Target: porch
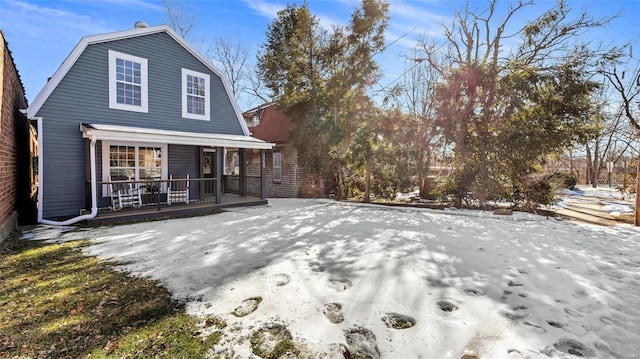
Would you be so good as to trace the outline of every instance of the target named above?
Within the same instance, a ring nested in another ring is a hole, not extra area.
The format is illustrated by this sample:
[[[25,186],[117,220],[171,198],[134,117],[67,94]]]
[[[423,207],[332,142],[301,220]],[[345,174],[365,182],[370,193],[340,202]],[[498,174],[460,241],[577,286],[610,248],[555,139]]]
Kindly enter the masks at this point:
[[[97,225],[111,223],[150,220],[168,217],[182,217],[202,215],[216,213],[225,208],[247,206],[264,205],[268,203],[263,197],[263,188],[261,178],[253,176],[230,176],[224,176],[219,190],[217,178],[187,178],[163,180],[123,181],[111,181],[99,182],[99,186],[107,189],[110,201],[108,206],[100,209],[96,217],[87,220],[88,225]]]
[[[272,148],[272,144],[247,136],[193,133],[110,125],[82,124],[83,137],[87,138],[88,152],[85,207],[91,211],[67,221],[87,220],[92,225],[103,223],[155,219],[165,217],[189,216],[214,212],[230,207],[267,204],[264,198],[263,161],[263,150]],[[247,167],[250,162],[259,170],[249,171]],[[232,163],[227,163],[227,158],[233,159]]]

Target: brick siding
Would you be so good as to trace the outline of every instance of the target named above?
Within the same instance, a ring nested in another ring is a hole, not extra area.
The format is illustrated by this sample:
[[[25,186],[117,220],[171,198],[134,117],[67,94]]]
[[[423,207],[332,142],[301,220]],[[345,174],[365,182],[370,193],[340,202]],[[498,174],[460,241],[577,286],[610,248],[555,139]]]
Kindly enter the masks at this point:
[[[322,183],[318,176],[305,170],[298,162],[297,150],[290,144],[279,145],[270,150],[265,150],[265,166],[264,170],[265,188],[265,197],[269,198],[320,197],[324,197],[324,190]],[[247,163],[246,174],[249,176],[260,176],[260,167],[259,151],[247,153]],[[273,181],[273,153],[281,153],[281,181]]]
[[[17,171],[15,122],[21,120],[26,121],[18,111],[27,107],[23,87],[5,40],[4,35],[0,30],[0,83],[2,83],[0,90],[1,101],[0,106],[0,241],[14,228],[16,220],[16,209]]]

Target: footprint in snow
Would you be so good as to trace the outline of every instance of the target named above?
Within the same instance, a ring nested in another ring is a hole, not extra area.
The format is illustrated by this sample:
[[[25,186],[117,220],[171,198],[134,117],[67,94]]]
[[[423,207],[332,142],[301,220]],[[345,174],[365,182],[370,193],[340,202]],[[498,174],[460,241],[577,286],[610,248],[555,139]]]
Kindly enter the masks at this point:
[[[514,349],[510,349],[509,351],[508,349],[508,354],[509,358],[514,359],[531,359],[537,357],[539,356],[534,353],[533,356],[523,354],[521,351]]]
[[[528,317],[529,314],[525,313],[519,313],[508,310],[503,310],[499,312],[505,317],[514,321],[519,321],[527,317]]]
[[[562,323],[550,320],[546,320],[547,324],[553,327],[558,328],[562,328],[564,325]]]
[[[349,279],[343,278],[336,278],[332,279],[329,279],[330,287],[337,291],[345,291],[351,288],[353,284],[352,283]]]
[[[312,262],[308,264],[312,272],[318,273],[323,272],[326,270],[326,266],[319,264],[321,263],[316,262]]]
[[[280,352],[282,347],[290,344],[293,338],[289,330],[284,324],[278,323],[267,323],[253,333],[249,338],[249,343],[251,347],[252,353],[261,358],[278,358],[283,357]]]
[[[347,349],[344,354],[345,358],[357,358],[380,359],[381,355],[376,342],[376,338],[372,331],[368,329],[360,327],[357,327],[343,331],[347,345]]]
[[[460,304],[453,300],[448,298],[441,298],[435,300],[432,305],[432,310],[437,314],[445,316],[450,316],[456,314],[460,308]]]
[[[340,323],[344,321],[344,317],[341,311],[342,309],[342,305],[338,303],[329,303],[324,305],[323,312],[325,316],[331,323],[336,324]]]
[[[527,321],[523,322],[523,324],[533,328],[533,330],[539,334],[544,334],[548,331],[546,329],[542,328],[542,327]]]
[[[559,351],[579,357],[593,357],[594,354],[592,350],[587,347],[583,344],[573,339],[564,338],[553,344],[555,348]]]
[[[472,296],[481,296],[484,294],[482,290],[477,288],[467,288],[463,290],[467,295]]]
[[[237,317],[243,317],[248,315],[256,311],[258,307],[262,300],[262,297],[253,297],[245,300],[236,308],[234,310],[231,314]]]
[[[407,329],[412,327],[416,325],[416,320],[409,316],[401,314],[395,313],[386,313],[382,318],[382,320],[388,328],[399,329]]]
[[[270,284],[277,287],[281,287],[287,285],[290,281],[290,276],[286,274],[282,273],[278,273],[269,277],[268,282]]]

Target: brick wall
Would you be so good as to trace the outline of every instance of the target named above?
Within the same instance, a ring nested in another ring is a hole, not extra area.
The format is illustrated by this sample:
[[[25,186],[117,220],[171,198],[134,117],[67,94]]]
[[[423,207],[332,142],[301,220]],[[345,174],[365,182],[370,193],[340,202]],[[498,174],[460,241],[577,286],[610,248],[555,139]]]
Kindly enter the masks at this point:
[[[16,134],[15,129],[17,121],[27,121],[18,111],[26,107],[26,102],[23,87],[4,37],[4,33],[0,30],[0,83],[2,83],[0,90],[1,101],[0,106],[0,242],[14,228],[17,222],[16,206],[17,176]]]
[[[264,170],[265,186],[265,197],[280,198],[309,197],[320,197],[324,196],[323,188],[318,176],[307,172],[298,162],[297,152],[291,144],[279,145],[270,150],[265,150],[265,166]],[[260,176],[260,168],[259,151],[247,153],[247,176]],[[281,153],[281,181],[273,181],[273,153]]]

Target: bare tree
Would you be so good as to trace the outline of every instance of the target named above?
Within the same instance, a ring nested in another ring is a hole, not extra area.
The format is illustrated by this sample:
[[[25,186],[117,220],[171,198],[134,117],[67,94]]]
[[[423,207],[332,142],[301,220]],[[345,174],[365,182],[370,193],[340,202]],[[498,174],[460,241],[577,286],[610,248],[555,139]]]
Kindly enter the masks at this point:
[[[404,80],[401,89],[401,99],[404,103],[405,108],[409,115],[407,136],[405,144],[409,146],[414,161],[420,194],[424,198],[428,198],[431,188],[427,188],[424,181],[428,174],[432,149],[432,144],[436,136],[433,123],[435,118],[433,99],[433,93],[437,80],[437,73],[433,67],[429,66],[428,62],[423,58],[416,57],[414,53],[413,58],[407,58]]]
[[[602,71],[605,76],[611,84],[620,98],[622,109],[631,126],[635,131],[637,136],[640,136],[640,117],[633,105],[636,103],[636,99],[640,94],[640,62],[636,62],[635,69],[630,73],[633,74],[625,79],[625,71],[620,76],[616,70],[617,60],[614,56],[612,62],[613,71],[607,70]],[[640,212],[638,208],[640,207],[640,151],[637,159],[636,182],[635,222],[635,226],[640,226]]]
[[[247,81],[247,85],[245,89],[246,94],[251,98],[263,103],[271,102],[273,100],[267,96],[268,91],[263,83],[259,74],[259,70],[254,66],[248,72]],[[250,101],[251,103],[256,102],[254,101]],[[260,105],[255,103],[254,103],[256,105]]]
[[[486,8],[477,11],[471,8],[476,2],[468,1],[464,11],[456,13],[452,25],[444,27],[445,42],[439,46],[423,40],[421,46],[427,60],[438,73],[441,80],[435,88],[436,104],[436,124],[454,149],[457,163],[455,205],[460,206],[464,197],[471,191],[475,193],[481,206],[489,196],[501,196],[513,192],[513,183],[517,183],[519,194],[529,185],[529,177],[542,157],[562,147],[568,146],[589,107],[588,96],[596,84],[587,80],[584,72],[599,53],[580,37],[590,29],[607,24],[612,18],[595,19],[584,11],[573,17],[570,8],[561,0],[544,14],[520,27],[514,27],[514,18],[527,7],[533,4],[533,0],[523,0],[510,4],[501,16],[497,12],[497,0],[489,0]],[[503,43],[519,39],[517,46],[508,51]],[[501,181],[508,175],[511,181]],[[535,112],[536,116],[529,116],[528,112]]]
[[[214,48],[211,55],[213,61],[221,67],[230,83],[231,83],[233,94],[237,97],[239,93],[245,91],[246,87],[246,82],[249,76],[247,66],[247,61],[249,57],[249,47],[240,40],[232,40],[224,38],[219,38],[214,43]]]
[[[186,8],[183,1],[175,0],[162,0],[164,7],[164,12],[168,19],[173,30],[177,32],[181,37],[186,39],[193,29],[197,27],[198,20],[195,12]]]

